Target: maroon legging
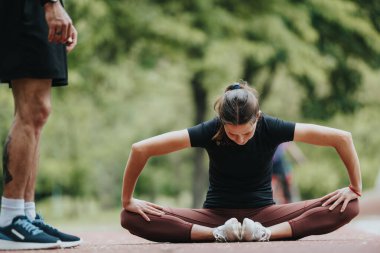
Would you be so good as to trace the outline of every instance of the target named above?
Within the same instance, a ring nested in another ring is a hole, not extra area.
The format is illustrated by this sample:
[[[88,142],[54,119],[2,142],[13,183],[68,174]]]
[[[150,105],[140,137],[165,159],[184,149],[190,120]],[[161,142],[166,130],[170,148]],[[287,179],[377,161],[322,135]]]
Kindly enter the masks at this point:
[[[165,208],[163,216],[148,215],[151,220],[150,222],[143,219],[141,215],[124,210],[121,213],[121,225],[135,235],[152,241],[163,242],[191,242],[191,230],[193,225],[196,224],[214,228],[223,224],[232,217],[236,217],[241,222],[246,217],[261,223],[266,227],[285,222],[289,222],[292,230],[292,237],[287,239],[299,239],[306,236],[323,234],[331,232],[348,223],[359,213],[359,207],[357,199],[350,202],[343,214],[340,211],[342,205],[338,205],[333,211],[328,210],[329,206],[322,207],[321,198],[294,203],[268,206],[259,208],[241,209],[200,209],[178,208]]]

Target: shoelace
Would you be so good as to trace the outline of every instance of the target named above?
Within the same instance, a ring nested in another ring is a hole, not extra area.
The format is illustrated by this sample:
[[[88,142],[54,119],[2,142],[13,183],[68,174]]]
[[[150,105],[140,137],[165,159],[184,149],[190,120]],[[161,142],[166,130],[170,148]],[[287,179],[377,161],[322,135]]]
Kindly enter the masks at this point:
[[[213,233],[214,236],[216,241],[219,242],[227,242],[227,241],[226,237],[222,234],[222,231],[217,228],[216,229]]]
[[[41,225],[46,228],[47,228],[56,232],[57,230],[58,232],[58,230],[50,225],[45,223],[43,219],[36,219],[32,222],[37,223]]]
[[[215,234],[215,236],[214,236],[217,242],[227,242],[226,238],[223,236],[219,234]]]
[[[269,236],[267,231],[266,228],[262,227],[259,227],[259,232],[260,236],[259,241],[269,241]]]
[[[33,234],[31,235],[36,235],[41,233],[44,232],[37,227],[31,223],[26,219],[19,219],[14,223],[18,225],[19,225],[27,231],[27,232]]]

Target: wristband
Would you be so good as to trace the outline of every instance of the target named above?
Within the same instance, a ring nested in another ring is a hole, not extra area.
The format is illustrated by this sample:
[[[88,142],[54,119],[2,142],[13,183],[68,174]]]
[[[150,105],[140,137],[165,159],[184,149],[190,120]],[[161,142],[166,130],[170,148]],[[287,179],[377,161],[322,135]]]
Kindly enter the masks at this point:
[[[356,190],[354,189],[352,185],[350,185],[348,186],[351,191],[360,197],[362,196],[361,193],[360,193]]]

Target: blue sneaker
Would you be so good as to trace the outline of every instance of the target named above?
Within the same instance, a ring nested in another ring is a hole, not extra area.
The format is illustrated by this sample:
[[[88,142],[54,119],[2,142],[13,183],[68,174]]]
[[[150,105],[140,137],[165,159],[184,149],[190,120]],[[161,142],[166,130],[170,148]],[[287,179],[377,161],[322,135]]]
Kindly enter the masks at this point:
[[[13,240],[2,233],[0,231],[0,242],[9,240]]]
[[[26,216],[16,216],[10,225],[4,227],[0,227],[0,250],[14,250],[35,249],[61,248],[59,239],[55,237],[49,235],[44,232],[35,226],[28,220]]]
[[[35,220],[31,223],[35,226],[42,230],[46,233],[52,236],[59,238],[62,249],[63,248],[73,247],[77,246],[82,243],[82,240],[78,237],[68,234],[64,233],[49,225],[45,223],[42,217],[38,214],[37,213]]]

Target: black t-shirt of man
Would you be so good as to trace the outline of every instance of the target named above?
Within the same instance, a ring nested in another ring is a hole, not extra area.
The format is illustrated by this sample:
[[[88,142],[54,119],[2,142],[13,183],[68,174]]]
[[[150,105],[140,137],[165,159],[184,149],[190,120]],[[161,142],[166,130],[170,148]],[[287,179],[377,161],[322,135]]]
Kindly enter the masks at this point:
[[[294,137],[295,123],[281,120],[262,113],[262,115],[259,120],[253,137],[244,145],[239,145],[233,142],[219,144],[212,139],[218,130],[221,122],[216,118],[187,129],[188,130],[192,147],[201,147],[206,149],[209,157],[209,187],[206,199],[204,203],[204,208],[255,208],[274,204],[271,185],[272,167],[272,159],[278,145],[283,142],[292,141]]]

